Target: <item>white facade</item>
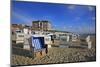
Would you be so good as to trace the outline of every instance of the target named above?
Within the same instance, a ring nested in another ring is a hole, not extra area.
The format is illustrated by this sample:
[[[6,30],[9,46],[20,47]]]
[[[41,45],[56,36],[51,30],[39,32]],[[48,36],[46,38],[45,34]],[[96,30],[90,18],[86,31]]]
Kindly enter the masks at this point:
[[[24,43],[24,34],[22,33],[17,33],[13,35],[12,36],[12,40],[16,41],[16,43]]]

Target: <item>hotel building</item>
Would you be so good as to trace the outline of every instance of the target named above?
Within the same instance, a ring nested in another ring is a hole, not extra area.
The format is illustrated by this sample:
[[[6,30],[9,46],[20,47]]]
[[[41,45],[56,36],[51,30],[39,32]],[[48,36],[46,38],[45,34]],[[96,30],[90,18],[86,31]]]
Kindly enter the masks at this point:
[[[44,21],[33,21],[32,24],[32,30],[37,31],[46,31],[51,30],[51,23],[48,21],[42,20]]]

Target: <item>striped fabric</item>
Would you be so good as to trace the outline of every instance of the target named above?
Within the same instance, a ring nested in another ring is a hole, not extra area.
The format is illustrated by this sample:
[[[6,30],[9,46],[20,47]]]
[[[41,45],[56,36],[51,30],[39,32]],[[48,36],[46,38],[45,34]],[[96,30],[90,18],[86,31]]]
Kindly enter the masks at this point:
[[[39,38],[37,37],[32,37],[32,46],[33,46],[35,50],[41,49],[43,47],[41,46],[42,44]]]

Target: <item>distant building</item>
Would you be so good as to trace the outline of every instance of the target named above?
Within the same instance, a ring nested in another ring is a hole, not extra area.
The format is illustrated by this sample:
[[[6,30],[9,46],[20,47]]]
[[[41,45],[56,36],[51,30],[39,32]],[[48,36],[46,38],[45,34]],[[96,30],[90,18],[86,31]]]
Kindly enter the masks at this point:
[[[41,21],[33,21],[32,24],[32,30],[37,31],[44,31],[51,30],[51,23],[48,21],[43,21],[45,20]]]
[[[11,27],[12,32],[19,31],[17,30],[22,30],[23,28],[22,24],[12,24]]]
[[[24,32],[24,28],[25,29],[31,30],[31,26],[26,25],[22,24],[12,24],[11,27],[11,29],[13,33],[17,32],[21,31],[19,32]]]
[[[65,31],[55,30],[49,30],[43,33],[49,35],[50,34],[53,45],[57,45],[55,46],[63,44],[69,44],[67,43],[71,42],[75,41],[73,42],[78,41],[79,35],[77,34],[73,34],[75,33]]]

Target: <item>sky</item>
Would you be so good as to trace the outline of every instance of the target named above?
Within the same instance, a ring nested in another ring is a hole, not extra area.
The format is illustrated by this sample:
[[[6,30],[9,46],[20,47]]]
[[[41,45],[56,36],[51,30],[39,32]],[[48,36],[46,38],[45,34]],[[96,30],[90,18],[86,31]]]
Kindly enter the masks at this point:
[[[95,32],[96,16],[96,8],[95,6],[87,5],[79,5],[69,4],[65,4],[49,3],[33,2],[16,1],[15,1],[12,1],[11,10],[11,23],[14,24],[23,24],[32,25],[32,21],[39,20],[49,20],[47,21],[51,22],[53,30],[54,29],[66,31],[77,33],[81,34],[82,33],[94,34]]]

